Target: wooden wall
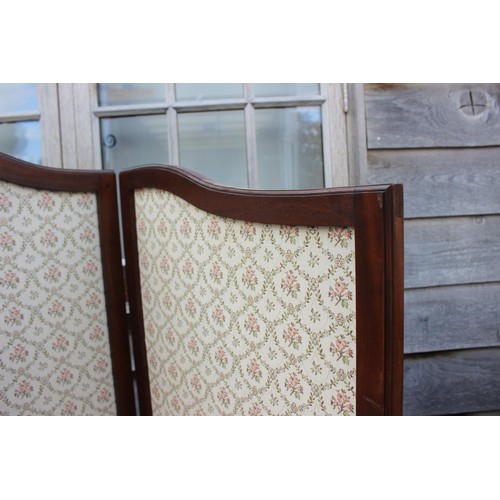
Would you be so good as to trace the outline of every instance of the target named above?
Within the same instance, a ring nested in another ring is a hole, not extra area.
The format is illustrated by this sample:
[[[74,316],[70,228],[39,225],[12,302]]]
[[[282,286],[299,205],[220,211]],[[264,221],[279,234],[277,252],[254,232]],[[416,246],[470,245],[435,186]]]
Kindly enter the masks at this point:
[[[351,153],[351,182],[368,183],[403,183],[405,192],[405,347],[404,415],[428,415],[497,412],[500,408],[500,84],[367,84],[351,87],[354,108],[351,112],[349,134]]]

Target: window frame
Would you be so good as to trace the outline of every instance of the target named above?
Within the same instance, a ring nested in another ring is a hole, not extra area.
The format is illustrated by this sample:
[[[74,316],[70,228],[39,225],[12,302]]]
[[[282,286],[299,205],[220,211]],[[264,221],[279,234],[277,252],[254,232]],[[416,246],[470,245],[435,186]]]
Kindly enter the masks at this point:
[[[209,99],[201,101],[176,101],[174,83],[165,83],[166,100],[162,104],[99,106],[97,84],[89,84],[87,91],[91,118],[90,130],[92,134],[92,145],[94,161],[98,169],[103,167],[101,150],[100,123],[101,118],[111,118],[144,115],[165,115],[167,122],[169,153],[169,164],[179,166],[178,115],[183,113],[234,110],[244,111],[246,151],[249,187],[254,188],[258,186],[256,133],[255,124],[255,111],[259,109],[305,106],[320,106],[322,117],[322,132],[325,187],[348,185],[346,125],[344,102],[344,84],[320,84],[320,91],[317,96],[257,97],[253,95],[253,84],[243,82],[243,98]],[[85,93],[85,89],[76,89],[80,95]]]
[[[42,153],[42,164],[46,166],[58,167],[59,168],[63,166],[62,159],[62,146],[60,130],[59,117],[58,83],[37,83],[38,103],[38,109],[20,112],[13,112],[0,114],[0,123],[39,122],[40,124],[41,147]]]

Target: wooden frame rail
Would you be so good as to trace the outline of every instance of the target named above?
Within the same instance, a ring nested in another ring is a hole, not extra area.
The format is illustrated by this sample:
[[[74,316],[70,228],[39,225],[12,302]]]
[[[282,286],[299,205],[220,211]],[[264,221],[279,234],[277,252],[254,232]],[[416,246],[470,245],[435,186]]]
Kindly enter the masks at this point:
[[[116,410],[118,415],[135,415],[135,409],[128,335],[125,314],[125,294],[121,261],[116,185],[116,177],[113,172],[65,170],[43,167],[25,162],[0,153],[0,180],[19,186],[55,192],[82,193],[94,193],[97,200],[97,211],[102,268],[112,369],[115,392]]]
[[[141,414],[152,414],[151,391],[148,372],[136,223],[135,191],[146,188],[167,191],[210,214],[256,223],[296,226],[352,226],[355,232],[356,304],[356,415],[402,415],[403,323],[403,198],[401,185],[388,185],[296,191],[262,191],[231,188],[220,186],[183,169],[156,165],[151,165],[120,172],[121,201],[127,268],[127,275]]]

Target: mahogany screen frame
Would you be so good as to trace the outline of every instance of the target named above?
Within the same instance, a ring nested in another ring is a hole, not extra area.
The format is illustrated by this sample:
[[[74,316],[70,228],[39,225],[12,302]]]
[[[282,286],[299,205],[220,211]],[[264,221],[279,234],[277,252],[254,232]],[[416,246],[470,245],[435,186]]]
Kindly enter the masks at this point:
[[[73,170],[45,167],[26,162],[0,153],[0,180],[21,186],[55,192],[92,193],[96,194],[100,246],[102,261],[103,277],[110,347],[117,413],[119,415],[136,415],[130,353],[125,305],[125,289],[121,257],[116,182],[115,172]]]
[[[180,168],[162,165],[147,165],[123,171],[119,174],[128,289],[130,305],[140,413],[151,416],[152,410],[145,341],[138,255],[134,190],[145,188],[155,188],[168,191],[200,209],[215,215],[252,222],[268,224],[331,226],[352,226],[355,231],[356,295],[357,334],[356,347],[356,415],[402,415],[403,367],[403,190],[400,184],[357,187],[283,191],[265,191],[234,188],[217,185],[194,173]]]

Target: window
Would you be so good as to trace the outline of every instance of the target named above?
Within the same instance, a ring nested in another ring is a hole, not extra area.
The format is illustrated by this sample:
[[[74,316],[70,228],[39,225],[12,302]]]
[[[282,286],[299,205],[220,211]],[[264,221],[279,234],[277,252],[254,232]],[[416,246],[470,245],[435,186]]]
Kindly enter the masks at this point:
[[[95,115],[98,119],[103,168],[120,170],[131,166],[149,163],[164,163],[181,166],[196,171],[217,182],[231,186],[270,189],[315,188],[333,184],[334,170],[330,150],[332,142],[328,117],[332,112],[328,84],[287,83],[269,84],[203,83],[166,84],[152,83],[100,83],[95,88]]]
[[[217,182],[232,186],[267,189],[309,188],[348,185],[346,122],[344,99],[346,87],[342,84],[288,83],[81,83],[24,84],[0,84],[0,150],[31,162],[73,169],[121,169],[147,163],[163,163],[177,165],[194,170]]]
[[[23,160],[41,164],[42,156],[39,104],[37,84],[32,83],[10,84],[0,84],[0,151]]]
[[[60,141],[58,115],[57,84],[15,83],[2,83],[0,87],[0,151],[23,160],[39,164],[49,164],[57,167],[61,166]]]

